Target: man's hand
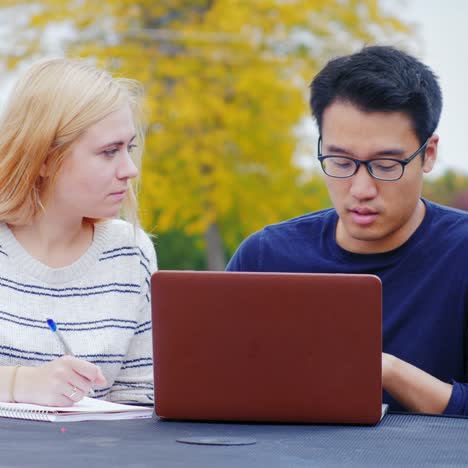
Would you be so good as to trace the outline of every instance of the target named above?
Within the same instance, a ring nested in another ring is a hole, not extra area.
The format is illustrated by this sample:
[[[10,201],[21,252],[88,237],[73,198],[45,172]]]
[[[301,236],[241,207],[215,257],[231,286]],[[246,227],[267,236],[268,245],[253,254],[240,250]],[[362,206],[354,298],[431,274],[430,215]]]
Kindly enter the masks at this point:
[[[422,370],[392,355],[386,353],[382,353],[382,383],[385,390],[394,398],[410,411],[435,414],[441,414],[445,409],[451,396],[452,390],[452,385],[445,383]]]
[[[14,394],[16,401],[20,402],[51,406],[71,406],[86,396],[92,386],[104,386],[107,382],[99,367],[84,360],[66,355],[37,368],[31,367],[20,367],[17,372]]]

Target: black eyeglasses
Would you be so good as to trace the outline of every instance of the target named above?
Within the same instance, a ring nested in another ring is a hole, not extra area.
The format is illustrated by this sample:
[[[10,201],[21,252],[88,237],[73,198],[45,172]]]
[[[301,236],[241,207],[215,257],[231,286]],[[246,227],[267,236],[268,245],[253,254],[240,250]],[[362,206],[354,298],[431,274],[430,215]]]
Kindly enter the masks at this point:
[[[386,181],[394,181],[400,179],[403,175],[405,167],[408,164],[420,154],[424,152],[428,143],[429,139],[407,159],[402,160],[391,158],[376,158],[368,161],[364,161],[345,156],[331,155],[322,155],[321,151],[322,137],[320,136],[318,142],[318,156],[323,172],[330,177],[341,178],[349,178],[356,174],[362,163],[366,166],[368,173],[375,179]]]

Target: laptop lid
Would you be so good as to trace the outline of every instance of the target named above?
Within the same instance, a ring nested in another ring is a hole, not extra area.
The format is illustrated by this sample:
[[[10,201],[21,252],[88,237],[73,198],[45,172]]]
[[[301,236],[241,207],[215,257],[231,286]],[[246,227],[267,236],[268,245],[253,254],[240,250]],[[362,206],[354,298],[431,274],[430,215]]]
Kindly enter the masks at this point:
[[[155,409],[158,416],[169,419],[374,424],[380,420],[382,398],[381,377],[382,327],[381,323],[382,291],[380,279],[372,275],[232,272],[158,271],[152,275],[152,301],[155,393]]]

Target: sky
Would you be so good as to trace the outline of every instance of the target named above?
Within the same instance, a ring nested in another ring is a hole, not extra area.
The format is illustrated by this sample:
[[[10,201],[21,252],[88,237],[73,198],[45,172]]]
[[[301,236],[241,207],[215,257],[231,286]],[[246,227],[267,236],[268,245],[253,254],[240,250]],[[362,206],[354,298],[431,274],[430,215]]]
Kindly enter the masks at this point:
[[[464,154],[467,146],[466,137],[468,133],[468,119],[466,114],[468,110],[468,49],[465,45],[468,13],[468,0],[387,0],[390,10],[406,23],[413,25],[415,32],[415,38],[410,45],[410,51],[425,63],[430,66],[439,78],[444,99],[444,103],[440,122],[437,132],[440,137],[438,160],[433,171],[433,176],[438,176],[448,169],[453,169],[468,175],[468,154]],[[0,103],[2,102],[6,92],[11,86],[11,80],[6,81],[0,77]]]
[[[417,25],[416,32],[418,39],[415,49],[417,56],[433,70],[439,78],[444,100],[440,123],[437,132],[440,137],[438,160],[434,171],[437,175],[449,168],[468,174],[468,156],[466,152],[468,131],[468,49],[466,45],[467,36],[468,0],[406,0],[406,2],[398,2],[400,5],[398,14],[405,22]]]

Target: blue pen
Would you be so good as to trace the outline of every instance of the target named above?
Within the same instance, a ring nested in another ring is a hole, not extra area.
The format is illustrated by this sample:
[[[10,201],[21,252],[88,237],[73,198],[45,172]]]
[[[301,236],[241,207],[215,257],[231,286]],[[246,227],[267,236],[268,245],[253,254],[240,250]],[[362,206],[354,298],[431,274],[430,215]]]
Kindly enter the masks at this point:
[[[66,355],[74,356],[74,354],[71,349],[69,345],[58,328],[57,325],[54,320],[49,318],[48,320],[47,318],[47,324],[51,330],[57,338],[62,346],[64,350]],[[95,395],[94,390],[91,388],[89,392],[89,396],[94,397]]]
[[[64,350],[66,355],[74,356],[74,354],[63,336],[61,332],[58,328],[57,325],[53,319],[47,319],[47,323],[50,329],[52,330],[62,346]]]

